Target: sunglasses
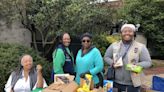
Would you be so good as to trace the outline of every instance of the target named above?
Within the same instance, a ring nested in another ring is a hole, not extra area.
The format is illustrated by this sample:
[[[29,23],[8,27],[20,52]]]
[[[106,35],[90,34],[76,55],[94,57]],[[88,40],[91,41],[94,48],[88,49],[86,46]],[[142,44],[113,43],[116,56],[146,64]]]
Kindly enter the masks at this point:
[[[91,41],[89,40],[82,40],[83,43],[87,42],[88,43]]]

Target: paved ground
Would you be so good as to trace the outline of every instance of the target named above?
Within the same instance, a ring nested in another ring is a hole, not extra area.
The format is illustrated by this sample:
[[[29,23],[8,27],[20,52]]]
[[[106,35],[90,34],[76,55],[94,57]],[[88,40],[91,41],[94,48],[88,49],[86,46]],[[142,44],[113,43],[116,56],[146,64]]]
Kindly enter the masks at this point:
[[[153,68],[145,69],[144,71],[145,75],[158,74],[164,74],[164,67],[155,67],[157,68]]]
[[[142,77],[142,81],[145,86],[150,87],[151,87],[152,83],[152,77],[155,76],[163,77],[164,79],[164,67],[159,67],[155,68],[152,68],[144,70],[145,75],[146,76]]]

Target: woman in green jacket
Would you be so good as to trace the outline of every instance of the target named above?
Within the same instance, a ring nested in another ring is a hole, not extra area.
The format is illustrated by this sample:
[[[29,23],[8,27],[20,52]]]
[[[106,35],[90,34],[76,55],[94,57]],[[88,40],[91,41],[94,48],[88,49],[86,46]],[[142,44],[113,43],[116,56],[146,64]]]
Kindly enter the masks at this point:
[[[54,74],[61,74],[68,73],[72,75],[73,75],[75,74],[74,69],[74,59],[73,55],[70,50],[69,47],[71,41],[70,36],[68,33],[63,33],[59,38],[59,43],[56,47],[53,53],[53,68]]]

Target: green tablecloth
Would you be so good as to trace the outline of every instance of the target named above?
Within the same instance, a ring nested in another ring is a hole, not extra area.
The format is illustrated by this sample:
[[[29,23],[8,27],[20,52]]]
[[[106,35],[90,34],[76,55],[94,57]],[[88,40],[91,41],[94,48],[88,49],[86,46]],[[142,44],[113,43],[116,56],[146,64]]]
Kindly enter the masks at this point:
[[[42,92],[43,88],[37,88],[32,91],[33,92]]]

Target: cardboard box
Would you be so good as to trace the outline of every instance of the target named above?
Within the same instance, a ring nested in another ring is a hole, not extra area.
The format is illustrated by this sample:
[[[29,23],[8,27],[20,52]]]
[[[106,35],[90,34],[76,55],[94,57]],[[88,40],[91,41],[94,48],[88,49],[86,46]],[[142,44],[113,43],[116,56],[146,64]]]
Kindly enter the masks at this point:
[[[48,87],[43,90],[43,92],[76,92],[77,88],[78,88],[78,84],[75,82],[73,81],[67,84],[54,83],[52,84]]]
[[[159,92],[161,91],[157,91],[153,90],[150,88],[144,85],[142,85],[141,88],[140,92]]]
[[[54,77],[54,83],[59,83],[66,84],[74,80],[74,76],[67,74],[55,74]]]
[[[99,89],[94,88],[91,92],[104,92],[102,87],[97,88]]]
[[[77,88],[78,88],[78,84],[74,81],[72,80],[74,80],[74,76],[67,74],[55,74],[54,77],[54,83],[49,86],[42,91],[45,92],[76,92]]]

